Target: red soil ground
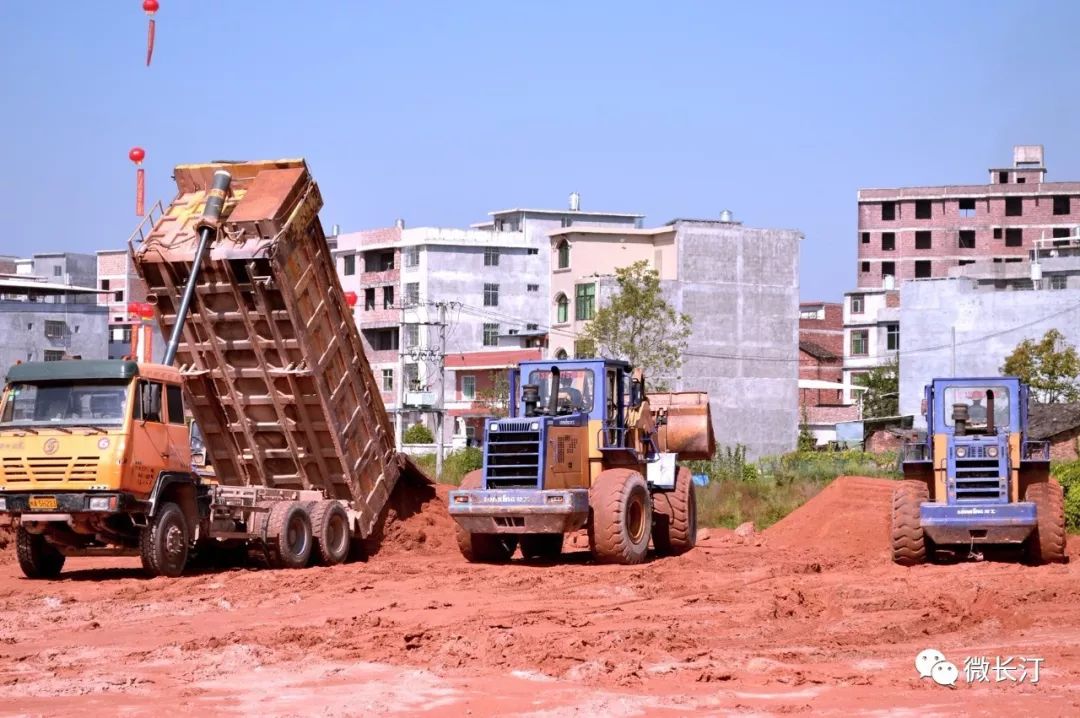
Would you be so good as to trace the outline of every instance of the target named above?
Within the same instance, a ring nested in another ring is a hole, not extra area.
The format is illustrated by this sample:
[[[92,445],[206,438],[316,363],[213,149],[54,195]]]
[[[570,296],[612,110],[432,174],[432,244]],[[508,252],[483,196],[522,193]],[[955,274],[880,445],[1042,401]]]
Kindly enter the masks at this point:
[[[371,544],[367,561],[298,571],[243,569],[209,572],[173,579],[143,579],[134,559],[71,559],[60,581],[26,581],[8,555],[0,564],[0,713],[110,715],[200,714],[327,715],[592,715],[781,714],[847,715],[876,711],[915,716],[969,714],[1080,715],[1080,565],[1076,543],[1071,564],[1034,568],[1000,561],[906,568],[891,565],[887,551],[889,481],[842,477],[798,511],[763,533],[741,538],[728,530],[707,530],[696,551],[634,567],[596,566],[568,540],[566,557],[554,565],[470,566],[458,556],[441,486],[436,499],[397,496],[379,544]],[[958,683],[954,690],[918,678],[913,660],[926,647],[937,648],[962,668],[966,656],[1043,657],[1040,683]]]

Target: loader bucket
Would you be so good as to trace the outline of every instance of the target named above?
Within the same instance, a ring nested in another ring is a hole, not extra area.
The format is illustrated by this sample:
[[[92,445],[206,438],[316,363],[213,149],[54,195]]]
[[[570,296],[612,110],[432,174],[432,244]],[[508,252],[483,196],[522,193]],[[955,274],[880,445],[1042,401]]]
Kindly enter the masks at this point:
[[[716,448],[711,419],[710,405],[707,392],[684,392],[652,393],[648,395],[650,410],[657,425],[658,443],[660,452],[675,453],[678,460],[707,460],[712,458]]]

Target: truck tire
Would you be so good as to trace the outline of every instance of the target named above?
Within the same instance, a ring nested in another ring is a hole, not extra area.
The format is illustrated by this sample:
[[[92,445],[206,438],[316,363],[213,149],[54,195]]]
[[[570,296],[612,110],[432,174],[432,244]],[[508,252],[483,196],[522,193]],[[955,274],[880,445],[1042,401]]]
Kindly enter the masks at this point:
[[[60,574],[65,562],[66,558],[60,550],[48,542],[44,535],[34,534],[29,533],[23,526],[19,526],[16,535],[16,550],[18,562],[22,571],[27,578],[34,579],[54,578]]]
[[[189,551],[189,540],[187,520],[179,506],[171,501],[160,504],[157,512],[140,531],[139,546],[143,569],[151,576],[179,577],[183,572],[187,564]]]
[[[520,536],[519,544],[523,558],[527,560],[552,560],[557,558],[561,555],[563,542],[563,533],[541,533],[539,534],[524,534]]]
[[[339,502],[327,500],[310,503],[308,509],[314,541],[312,556],[320,565],[329,566],[344,563],[349,554],[351,543],[351,533],[348,514]]]
[[[1051,479],[1047,481],[1030,484],[1025,491],[1025,501],[1033,502],[1036,506],[1037,520],[1036,528],[1027,541],[1027,551],[1029,562],[1036,564],[1060,563],[1066,560],[1066,537],[1063,489],[1056,480]]]
[[[504,563],[510,560],[517,546],[518,536],[511,534],[484,534],[467,532],[455,521],[455,532],[459,549],[466,560],[473,563]],[[460,489],[479,489],[482,485],[482,470],[476,470],[466,474],[460,485]]]
[[[647,484],[643,476],[638,472],[626,469],[610,469],[600,473],[590,491],[590,501],[591,521],[589,529],[590,547],[595,558],[598,562],[629,565],[642,563],[646,559],[652,524],[651,502]]]
[[[923,481],[905,480],[898,483],[893,492],[891,518],[891,536],[892,558],[895,563],[904,566],[912,566],[925,563],[927,559],[929,542],[921,525],[920,512],[920,504],[929,500],[929,490]]]
[[[303,503],[292,501],[280,501],[273,504],[267,519],[266,534],[269,563],[272,568],[305,568],[311,556],[314,542],[311,519]]]
[[[653,504],[653,543],[658,555],[680,555],[692,549],[696,545],[697,521],[695,488],[690,470],[685,467],[678,467],[674,489],[670,491],[656,491],[652,494]]]

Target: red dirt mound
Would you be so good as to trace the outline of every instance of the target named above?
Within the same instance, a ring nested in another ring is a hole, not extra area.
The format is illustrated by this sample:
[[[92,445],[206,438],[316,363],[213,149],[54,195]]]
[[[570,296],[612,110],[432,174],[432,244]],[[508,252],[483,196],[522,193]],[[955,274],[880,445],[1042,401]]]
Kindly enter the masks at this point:
[[[402,478],[396,486],[390,497],[382,520],[373,535],[363,543],[368,556],[383,553],[391,554],[405,552],[442,553],[456,550],[453,521],[447,512],[447,494],[452,487],[444,485],[432,485]]]
[[[838,557],[876,559],[888,549],[888,537],[891,496],[895,482],[885,479],[843,476],[836,479],[815,497],[764,532],[769,548],[807,549],[827,559]]]

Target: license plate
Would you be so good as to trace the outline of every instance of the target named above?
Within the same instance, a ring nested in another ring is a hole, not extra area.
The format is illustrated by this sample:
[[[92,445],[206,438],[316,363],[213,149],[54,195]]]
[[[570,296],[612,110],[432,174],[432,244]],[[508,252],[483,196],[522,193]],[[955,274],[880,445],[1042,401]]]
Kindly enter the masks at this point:
[[[50,510],[55,509],[59,506],[55,496],[42,496],[38,497],[29,497],[29,508],[32,510]]]

